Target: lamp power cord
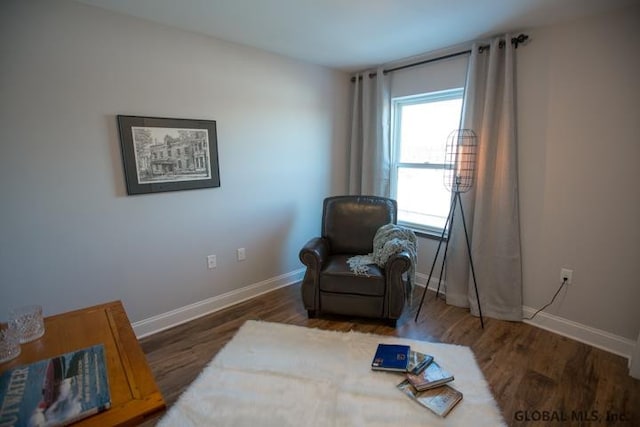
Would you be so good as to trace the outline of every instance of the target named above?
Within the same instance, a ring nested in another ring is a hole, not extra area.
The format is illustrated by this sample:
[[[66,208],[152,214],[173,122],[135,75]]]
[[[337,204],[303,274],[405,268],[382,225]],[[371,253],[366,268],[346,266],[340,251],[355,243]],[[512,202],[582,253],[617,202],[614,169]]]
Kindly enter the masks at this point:
[[[569,279],[565,277],[562,282],[558,289],[549,303],[544,306],[535,312],[532,316],[524,318],[522,319],[525,320],[532,320],[538,314],[552,304],[563,287],[567,284],[568,280]]]

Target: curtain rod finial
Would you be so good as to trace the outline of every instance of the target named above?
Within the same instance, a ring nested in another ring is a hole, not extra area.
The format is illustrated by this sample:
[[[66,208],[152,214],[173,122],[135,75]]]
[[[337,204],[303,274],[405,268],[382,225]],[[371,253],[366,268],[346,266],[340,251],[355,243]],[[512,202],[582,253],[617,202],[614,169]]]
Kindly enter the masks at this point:
[[[525,41],[529,39],[529,36],[525,34],[521,33],[516,37],[514,37],[511,39],[512,43],[516,49],[518,49],[517,48],[519,44],[523,44]]]

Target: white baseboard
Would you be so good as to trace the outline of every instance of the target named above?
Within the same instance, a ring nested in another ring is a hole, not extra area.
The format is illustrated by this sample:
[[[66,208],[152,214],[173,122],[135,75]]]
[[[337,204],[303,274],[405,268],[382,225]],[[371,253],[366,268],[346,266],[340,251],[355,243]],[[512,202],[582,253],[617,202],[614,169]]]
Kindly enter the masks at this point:
[[[291,285],[300,281],[304,275],[305,269],[303,268],[229,292],[140,321],[132,324],[135,333],[138,338],[142,338],[239,303],[279,288]],[[585,325],[546,313],[541,312],[532,320],[527,320],[523,322],[590,345],[597,348],[631,359],[636,343],[631,340]],[[426,285],[428,275],[421,273],[416,273],[416,285],[422,287]],[[432,277],[427,289],[436,292],[438,284],[438,277]],[[533,315],[536,310],[529,307],[523,306],[523,313],[526,318]],[[445,291],[443,285],[440,291]]]
[[[416,272],[416,285],[421,287],[425,287],[428,278],[429,278],[427,274]],[[432,276],[428,288],[429,291],[437,292],[439,276]],[[444,292],[444,280],[440,288],[440,292]]]
[[[176,326],[247,300],[282,287],[289,286],[302,280],[305,270],[305,268],[297,270],[272,278],[198,302],[146,319],[133,323],[132,326],[135,334],[139,339]]]
[[[629,365],[630,375],[636,379],[640,379],[640,333],[638,339],[636,343],[633,351],[632,356],[629,360]]]
[[[524,320],[525,323],[529,324],[592,346],[621,356],[631,360],[636,344],[636,342],[620,336],[566,319],[543,312],[541,312],[532,320]],[[416,273],[416,285],[424,287],[428,279],[428,275],[420,273]],[[438,285],[438,275],[431,278],[428,289],[435,292]],[[524,317],[531,317],[537,310],[523,305],[523,313]],[[444,292],[444,286],[441,286],[441,292]]]
[[[582,324],[550,314],[541,311],[533,320],[524,320],[525,323],[529,324],[584,343],[588,344],[592,346],[621,356],[630,359],[634,350],[635,342],[626,338]],[[530,307],[523,306],[523,313],[524,317],[531,317],[537,310]]]

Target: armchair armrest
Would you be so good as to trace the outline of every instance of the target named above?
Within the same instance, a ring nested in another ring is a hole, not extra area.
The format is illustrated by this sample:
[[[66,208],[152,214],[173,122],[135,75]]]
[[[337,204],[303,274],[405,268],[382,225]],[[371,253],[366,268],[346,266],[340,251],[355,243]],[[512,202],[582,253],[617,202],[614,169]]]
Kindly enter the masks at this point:
[[[404,273],[410,271],[412,264],[412,259],[409,251],[402,251],[389,257],[384,267],[387,286],[385,300],[386,298],[386,307],[388,311],[385,314],[387,318],[394,319],[400,318],[405,302],[411,300],[413,285],[411,277],[407,277],[407,282],[403,278]]]
[[[402,251],[397,253],[390,256],[387,261],[385,265],[385,270],[392,274],[396,274],[401,275],[407,271],[411,268],[411,254],[407,251]]]
[[[300,251],[299,258],[302,263],[309,268],[319,270],[319,269],[327,258],[329,253],[329,246],[327,240],[316,236],[307,242]]]
[[[309,318],[314,317],[316,312],[320,309],[319,284],[319,277],[322,266],[329,254],[329,242],[325,239],[317,237],[308,241],[300,251],[299,256],[300,261],[307,267],[301,286],[301,290],[303,303],[309,314]]]

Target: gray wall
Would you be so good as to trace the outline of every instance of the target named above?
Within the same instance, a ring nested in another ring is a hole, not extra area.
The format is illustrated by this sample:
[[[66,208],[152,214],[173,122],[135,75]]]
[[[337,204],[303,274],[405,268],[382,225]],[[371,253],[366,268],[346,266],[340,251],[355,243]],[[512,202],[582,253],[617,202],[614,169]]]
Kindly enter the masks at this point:
[[[349,80],[345,74],[234,44],[127,17],[69,1],[4,1],[0,7],[0,201],[0,319],[9,306],[40,302],[48,314],[121,298],[133,322],[300,269],[297,253],[306,240],[319,232],[322,197],[344,192]],[[132,196],[126,196],[116,119],[117,114],[217,120],[221,188]],[[217,254],[218,268],[207,270],[206,255]],[[234,252],[240,247],[246,247],[247,261],[237,263]]]
[[[640,180],[640,82],[637,75],[640,65],[640,6],[562,25],[528,30],[532,42],[518,51],[517,71],[518,121],[520,172],[520,197],[525,305],[538,308],[549,301],[559,284],[561,266],[574,269],[573,284],[560,294],[551,312],[555,315],[636,341],[640,327],[640,191],[638,187]]]

